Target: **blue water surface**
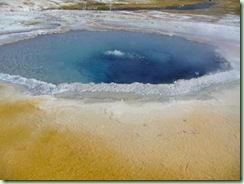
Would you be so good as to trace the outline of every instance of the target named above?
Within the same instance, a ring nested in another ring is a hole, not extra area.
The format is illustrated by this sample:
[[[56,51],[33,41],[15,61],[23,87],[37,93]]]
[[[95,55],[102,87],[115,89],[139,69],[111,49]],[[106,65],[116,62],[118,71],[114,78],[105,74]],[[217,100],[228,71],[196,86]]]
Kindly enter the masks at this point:
[[[91,31],[73,31],[62,34],[49,35],[36,37],[36,38],[12,44],[6,45],[0,47],[0,72],[39,80],[56,84],[77,82],[86,83],[112,83],[129,84],[135,82],[156,84],[171,83],[180,79],[189,79],[220,71],[228,70],[230,67],[226,61],[217,55],[213,46],[197,43],[178,37],[165,36],[149,33],[139,33],[123,31],[89,32]]]

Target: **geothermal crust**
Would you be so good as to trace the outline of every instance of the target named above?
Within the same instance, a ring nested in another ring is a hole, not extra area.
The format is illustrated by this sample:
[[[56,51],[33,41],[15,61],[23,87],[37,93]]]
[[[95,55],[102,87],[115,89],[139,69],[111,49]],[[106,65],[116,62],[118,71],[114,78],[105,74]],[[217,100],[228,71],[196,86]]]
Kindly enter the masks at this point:
[[[7,80],[8,75],[0,73],[0,178],[5,180],[12,179],[85,179],[119,179],[123,180],[134,179],[174,180],[178,179],[203,180],[240,180],[240,29],[239,16],[227,15],[221,18],[209,16],[172,14],[153,11],[145,12],[131,12],[61,11],[54,10],[40,11],[34,9],[30,11],[24,11],[16,6],[12,12],[6,6],[0,13],[1,20],[0,31],[0,45],[44,34],[59,33],[71,30],[81,30],[102,31],[114,29],[136,31],[153,32],[161,34],[182,36],[189,39],[217,46],[218,52],[230,62],[233,68],[231,75],[217,74],[221,77],[208,77],[203,79],[201,83],[212,84],[195,90],[194,83],[199,84],[197,80],[179,82],[170,87],[178,93],[171,94],[151,93],[142,94],[132,90],[126,92],[121,90],[117,91],[96,90],[100,86],[95,84],[88,90],[77,90],[82,88],[78,87],[73,90],[62,90],[57,93],[34,91],[42,88],[40,84],[32,88],[26,84],[25,79],[19,80],[14,85],[14,80]],[[157,86],[140,86],[141,91],[158,91]],[[78,86],[82,84],[74,84],[73,87]]]

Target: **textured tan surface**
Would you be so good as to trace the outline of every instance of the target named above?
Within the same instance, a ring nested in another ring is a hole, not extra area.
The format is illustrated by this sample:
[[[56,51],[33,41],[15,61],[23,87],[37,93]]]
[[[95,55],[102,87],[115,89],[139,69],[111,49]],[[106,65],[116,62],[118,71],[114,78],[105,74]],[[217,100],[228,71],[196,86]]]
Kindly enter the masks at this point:
[[[12,179],[123,179],[168,179],[232,179],[236,180],[240,179],[240,108],[239,104],[240,96],[237,84],[234,88],[218,90],[209,94],[214,98],[207,100],[200,100],[176,101],[168,103],[115,102],[105,103],[94,103],[90,104],[79,101],[56,99],[44,96],[34,97],[16,92],[12,87],[0,85],[0,179]]]

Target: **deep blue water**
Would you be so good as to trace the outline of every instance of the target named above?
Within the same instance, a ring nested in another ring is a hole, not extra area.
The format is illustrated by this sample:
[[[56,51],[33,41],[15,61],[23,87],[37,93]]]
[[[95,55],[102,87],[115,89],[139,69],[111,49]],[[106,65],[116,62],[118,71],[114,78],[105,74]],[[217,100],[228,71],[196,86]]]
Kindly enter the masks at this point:
[[[69,33],[42,36],[29,40],[3,46],[0,47],[0,72],[15,75],[19,75],[28,78],[34,78],[39,80],[56,84],[76,82],[87,83],[91,82],[98,83],[131,83],[136,82],[157,84],[164,83],[172,83],[177,80],[182,79],[189,79],[199,77],[211,73],[226,70],[230,68],[226,61],[215,53],[215,47],[190,41],[184,39],[179,37],[171,37],[148,33],[140,33],[121,31],[95,32],[83,31],[67,32]]]

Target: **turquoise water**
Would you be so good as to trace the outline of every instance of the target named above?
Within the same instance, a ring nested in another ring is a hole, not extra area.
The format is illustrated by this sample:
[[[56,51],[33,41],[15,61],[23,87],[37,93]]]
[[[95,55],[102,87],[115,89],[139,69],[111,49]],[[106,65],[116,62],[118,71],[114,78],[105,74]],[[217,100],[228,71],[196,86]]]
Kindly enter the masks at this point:
[[[163,36],[149,33],[140,33],[121,31],[93,32],[84,31],[73,31],[68,33],[42,36],[32,39],[12,44],[6,45],[0,47],[0,73],[14,75],[18,75],[27,78],[32,78],[54,84],[79,82],[82,83],[109,83],[128,84],[136,82],[142,83],[161,84],[167,84],[172,83],[180,79],[189,79],[230,69],[230,67],[226,61],[217,55],[213,46],[206,45],[186,40],[182,38],[178,37]]]

